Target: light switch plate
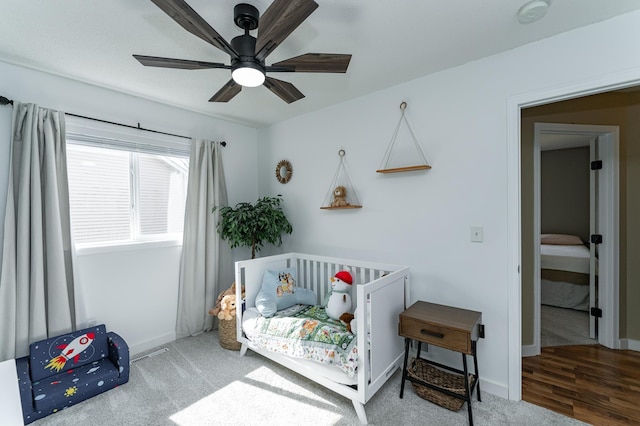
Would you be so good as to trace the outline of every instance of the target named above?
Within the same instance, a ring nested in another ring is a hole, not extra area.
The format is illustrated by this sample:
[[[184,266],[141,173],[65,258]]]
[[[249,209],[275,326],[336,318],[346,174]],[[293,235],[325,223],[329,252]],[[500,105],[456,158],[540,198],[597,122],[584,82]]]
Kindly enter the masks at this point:
[[[471,234],[470,238],[471,242],[483,242],[483,227],[481,226],[472,226],[471,229]]]

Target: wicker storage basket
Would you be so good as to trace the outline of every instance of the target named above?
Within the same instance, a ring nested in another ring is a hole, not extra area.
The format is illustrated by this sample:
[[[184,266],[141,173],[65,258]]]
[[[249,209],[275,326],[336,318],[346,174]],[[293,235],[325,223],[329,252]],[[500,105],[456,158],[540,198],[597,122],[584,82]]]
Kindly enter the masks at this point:
[[[230,350],[238,351],[241,347],[241,343],[237,341],[236,322],[236,318],[234,315],[231,320],[219,320],[219,328],[218,326],[220,345],[224,348]]]
[[[466,392],[464,382],[464,376],[459,374],[452,373],[438,368],[421,359],[413,358],[407,372],[408,376],[412,377],[448,390],[459,395],[464,396]],[[453,411],[457,411],[464,405],[465,401],[416,383],[412,382],[413,387],[415,391],[420,397]],[[475,375],[469,374],[469,383],[471,390],[475,381]]]

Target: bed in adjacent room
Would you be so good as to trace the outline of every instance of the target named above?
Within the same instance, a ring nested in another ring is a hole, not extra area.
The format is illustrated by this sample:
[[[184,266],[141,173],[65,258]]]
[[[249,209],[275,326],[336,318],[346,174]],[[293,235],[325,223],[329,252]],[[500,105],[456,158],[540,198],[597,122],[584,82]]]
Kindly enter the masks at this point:
[[[541,304],[584,311],[589,310],[590,250],[578,236],[562,234],[542,234],[540,249],[541,277]]]

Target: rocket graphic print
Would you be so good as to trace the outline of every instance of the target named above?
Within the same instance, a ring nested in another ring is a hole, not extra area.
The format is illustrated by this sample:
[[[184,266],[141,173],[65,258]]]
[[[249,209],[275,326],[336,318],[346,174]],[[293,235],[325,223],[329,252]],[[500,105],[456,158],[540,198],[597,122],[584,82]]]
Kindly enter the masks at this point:
[[[74,359],[74,362],[77,363],[81,353],[89,347],[94,340],[96,334],[90,332],[76,338],[67,345],[65,344],[58,346],[57,348],[62,350],[59,356],[52,359],[45,367],[57,372],[63,369],[66,363],[70,359]]]

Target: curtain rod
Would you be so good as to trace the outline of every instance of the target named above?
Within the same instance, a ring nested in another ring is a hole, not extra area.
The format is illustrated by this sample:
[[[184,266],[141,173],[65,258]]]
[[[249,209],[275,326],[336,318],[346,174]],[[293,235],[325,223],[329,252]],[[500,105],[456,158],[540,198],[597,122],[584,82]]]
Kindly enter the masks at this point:
[[[165,135],[183,138],[187,139],[191,139],[191,137],[175,134],[144,128],[140,126],[140,123],[136,126],[114,122],[95,118],[91,117],[84,116],[71,113],[64,113],[67,115],[79,118],[87,119],[99,122],[130,128],[151,132]],[[7,98],[3,96],[0,96],[0,105],[13,105],[14,101]],[[220,143],[224,147],[228,144],[224,141]]]

